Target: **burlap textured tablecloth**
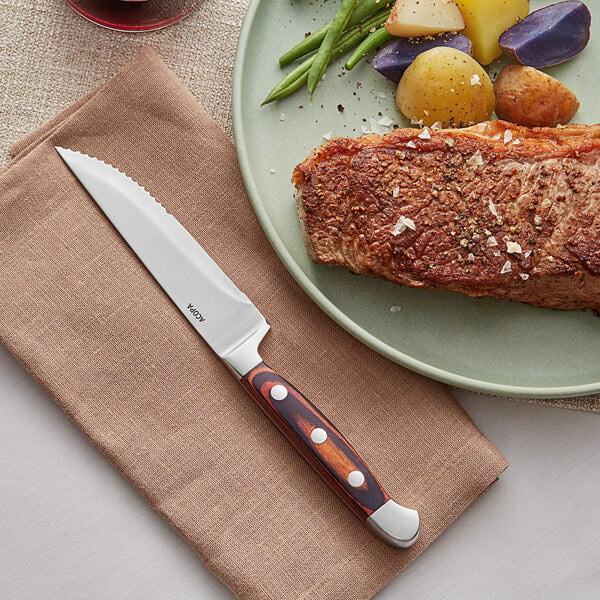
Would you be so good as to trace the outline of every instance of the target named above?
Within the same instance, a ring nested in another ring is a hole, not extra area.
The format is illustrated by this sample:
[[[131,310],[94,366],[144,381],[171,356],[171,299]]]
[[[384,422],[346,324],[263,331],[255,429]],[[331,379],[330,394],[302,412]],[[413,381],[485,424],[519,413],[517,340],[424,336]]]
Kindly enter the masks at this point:
[[[39,0],[33,4],[24,0],[0,0],[0,6],[3,22],[0,38],[0,65],[2,101],[0,105],[0,165],[8,162],[10,145],[106,80],[145,45],[150,45],[156,50],[230,138],[232,134],[231,113],[231,75],[237,37],[248,0],[212,0],[205,2],[190,16],[175,26],[156,32],[140,34],[126,34],[110,31],[90,24],[73,12],[64,0]],[[585,410],[600,411],[600,396],[587,396],[581,398],[528,401]]]
[[[0,176],[0,339],[93,442],[192,546],[213,572],[243,600],[366,600],[401,570],[497,479],[508,463],[456,404],[445,387],[408,371],[372,352],[332,322],[300,289],[276,257],[252,213],[230,141],[152,50],[146,50],[124,67],[116,77],[14,146],[15,160]],[[419,510],[422,522],[421,537],[409,551],[393,549],[376,538],[351,514],[283,438],[162,291],[60,159],[53,146],[71,147],[112,163],[138,181],[178,218],[267,316],[273,328],[261,346],[264,359],[290,378],[344,433],[382,481],[391,497]]]

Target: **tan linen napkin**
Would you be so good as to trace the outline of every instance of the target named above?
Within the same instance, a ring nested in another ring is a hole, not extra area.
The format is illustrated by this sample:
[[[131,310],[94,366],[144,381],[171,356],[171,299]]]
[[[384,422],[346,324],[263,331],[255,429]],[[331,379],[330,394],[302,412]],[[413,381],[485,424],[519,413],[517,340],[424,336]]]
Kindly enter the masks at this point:
[[[209,567],[240,599],[348,600],[369,598],[430,544],[461,512],[494,482],[507,463],[450,396],[445,387],[406,370],[371,351],[333,323],[305,295],[278,260],[257,223],[243,187],[234,148],[222,132],[154,53],[146,50],[124,67],[113,79],[15,146],[16,158],[0,177],[0,339],[105,455],[192,546]],[[181,315],[79,185],[53,149],[54,144],[80,150],[118,166],[145,187],[179,219],[268,318],[273,327],[261,348],[265,360],[286,375],[342,430],[377,475],[391,496],[422,513],[422,536],[411,550],[394,550],[375,538],[338,500],[287,443]]]

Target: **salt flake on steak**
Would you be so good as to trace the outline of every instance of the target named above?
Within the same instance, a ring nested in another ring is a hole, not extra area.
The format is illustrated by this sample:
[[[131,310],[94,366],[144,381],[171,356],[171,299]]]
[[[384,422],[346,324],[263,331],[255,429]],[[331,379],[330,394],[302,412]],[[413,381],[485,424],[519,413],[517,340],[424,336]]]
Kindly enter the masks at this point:
[[[506,242],[507,246],[506,251],[509,253],[520,254],[522,253],[522,249],[521,245],[516,242],[508,241]]]
[[[416,230],[415,224],[413,220],[403,215],[401,215],[395,224],[392,230],[392,235],[396,236],[402,233],[407,229]]]
[[[510,261],[506,261],[503,266],[500,272],[501,274],[505,274],[511,272],[512,270],[512,265]]]
[[[480,166],[484,164],[484,161],[480,150],[479,149],[465,162],[470,166]]]

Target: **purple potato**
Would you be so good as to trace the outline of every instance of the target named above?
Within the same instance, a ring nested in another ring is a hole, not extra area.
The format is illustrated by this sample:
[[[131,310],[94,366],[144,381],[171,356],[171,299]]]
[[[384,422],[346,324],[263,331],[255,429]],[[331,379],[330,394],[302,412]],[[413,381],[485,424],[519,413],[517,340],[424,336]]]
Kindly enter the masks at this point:
[[[437,47],[451,47],[471,55],[472,51],[472,44],[470,39],[461,34],[448,33],[439,35],[434,38],[430,37],[398,38],[390,43],[378,52],[372,61],[372,66],[380,73],[393,82],[398,83],[404,72],[416,58],[421,53]]]
[[[499,43],[503,51],[512,59],[520,64],[537,68],[551,67],[571,59],[584,49],[590,38],[591,15],[585,4],[578,0],[567,0],[546,7],[530,13],[527,17],[506,31],[500,36]]]

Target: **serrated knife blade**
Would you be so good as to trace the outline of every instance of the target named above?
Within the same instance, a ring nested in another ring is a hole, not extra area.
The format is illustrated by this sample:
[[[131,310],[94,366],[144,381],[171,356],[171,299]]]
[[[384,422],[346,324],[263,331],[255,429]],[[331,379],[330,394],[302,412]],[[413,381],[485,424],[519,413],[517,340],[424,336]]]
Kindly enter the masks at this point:
[[[258,351],[259,344],[269,329],[267,321],[245,294],[241,292],[177,219],[172,215],[139,184],[110,164],[82,153],[59,147],[55,147],[64,162],[180,311],[212,349],[236,375],[245,389],[292,444],[331,488],[362,521],[385,542],[396,547],[405,548],[411,546],[418,537],[420,523],[417,511],[395,503],[384,490],[361,458],[344,437],[315,406],[284,378],[264,363]]]

